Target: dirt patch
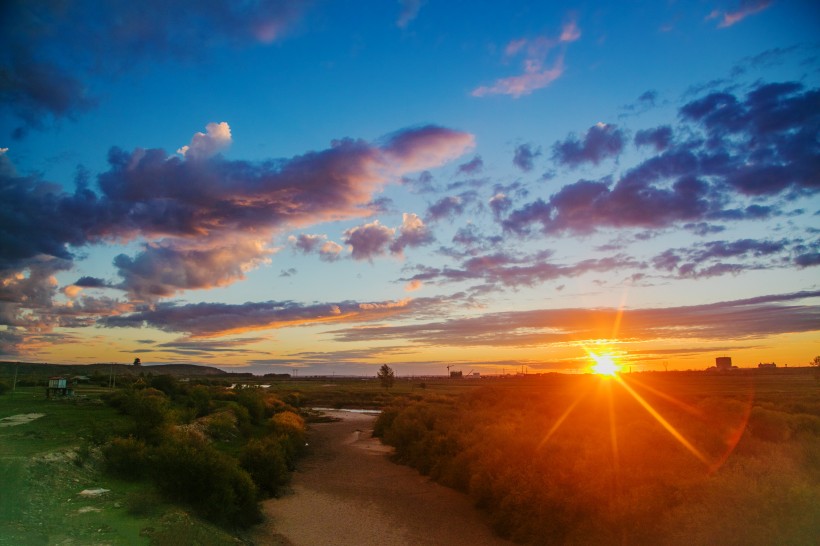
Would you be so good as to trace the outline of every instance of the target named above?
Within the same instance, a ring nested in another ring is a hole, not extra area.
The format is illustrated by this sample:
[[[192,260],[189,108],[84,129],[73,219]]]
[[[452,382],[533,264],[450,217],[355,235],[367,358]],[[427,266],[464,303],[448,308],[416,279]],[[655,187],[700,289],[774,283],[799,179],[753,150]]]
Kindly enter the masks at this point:
[[[46,415],[42,413],[30,413],[26,414],[19,414],[3,418],[0,419],[0,428],[13,426],[25,424],[42,417]]]
[[[468,497],[433,482],[413,469],[392,463],[387,457],[391,449],[372,437],[373,415],[338,412],[327,412],[341,421],[312,425],[309,441],[311,452],[294,475],[290,495],[264,502],[263,509],[268,521],[254,531],[252,541],[260,545],[285,544],[291,546],[355,545],[360,546],[438,545],[471,546],[478,544],[489,546],[511,544],[494,535]]]

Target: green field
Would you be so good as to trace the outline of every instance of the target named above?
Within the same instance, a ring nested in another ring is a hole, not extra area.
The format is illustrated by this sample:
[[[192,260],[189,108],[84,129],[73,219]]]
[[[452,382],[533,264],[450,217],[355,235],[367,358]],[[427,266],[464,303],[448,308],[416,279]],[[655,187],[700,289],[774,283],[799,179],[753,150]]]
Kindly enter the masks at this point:
[[[164,502],[149,483],[118,480],[103,472],[98,444],[129,427],[128,418],[100,401],[99,395],[109,389],[80,386],[74,399],[47,400],[42,387],[19,388],[0,396],[0,419],[16,415],[39,414],[44,416],[23,424],[0,427],[0,545],[9,546],[66,544],[171,545],[192,543],[214,545],[239,543],[235,536],[190,514],[188,510]],[[82,495],[83,490],[108,490],[98,495]]]

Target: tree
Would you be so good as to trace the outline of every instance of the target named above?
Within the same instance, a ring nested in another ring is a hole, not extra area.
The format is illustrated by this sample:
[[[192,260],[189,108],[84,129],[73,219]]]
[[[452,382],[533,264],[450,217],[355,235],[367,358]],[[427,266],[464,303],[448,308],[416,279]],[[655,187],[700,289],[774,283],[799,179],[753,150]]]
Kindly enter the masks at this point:
[[[395,375],[393,369],[388,366],[387,364],[383,364],[377,373],[377,377],[378,377],[383,387],[388,388],[392,387],[395,379]]]
[[[820,367],[820,355],[819,355],[815,357],[814,358],[810,363],[810,365],[816,367]]]

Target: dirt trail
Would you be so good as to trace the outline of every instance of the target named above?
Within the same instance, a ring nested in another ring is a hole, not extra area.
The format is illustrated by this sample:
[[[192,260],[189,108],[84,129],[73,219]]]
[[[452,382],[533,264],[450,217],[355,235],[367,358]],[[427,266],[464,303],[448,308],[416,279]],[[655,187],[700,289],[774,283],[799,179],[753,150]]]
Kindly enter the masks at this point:
[[[494,536],[478,511],[474,509],[466,496],[434,483],[413,469],[391,463],[387,458],[388,449],[370,436],[375,416],[346,412],[327,412],[343,421],[311,425],[311,454],[303,460],[293,477],[291,494],[265,502],[263,506],[267,521],[255,531],[252,540],[259,545],[320,546],[326,545],[387,546],[411,545],[487,546],[512,544]]]

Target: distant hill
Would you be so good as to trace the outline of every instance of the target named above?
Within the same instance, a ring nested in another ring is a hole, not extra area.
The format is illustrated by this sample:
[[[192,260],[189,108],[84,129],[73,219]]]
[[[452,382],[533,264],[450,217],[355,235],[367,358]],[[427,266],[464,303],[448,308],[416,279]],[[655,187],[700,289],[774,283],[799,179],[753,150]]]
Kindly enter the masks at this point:
[[[158,375],[191,376],[229,376],[246,374],[232,374],[211,366],[187,364],[145,365],[139,367],[126,364],[99,363],[83,365],[75,364],[68,364],[0,362],[0,376],[11,377],[16,373],[21,377],[36,375],[37,376],[50,375],[80,375],[89,376],[97,374],[102,375],[108,375],[112,370],[118,375],[137,375],[141,373]]]

